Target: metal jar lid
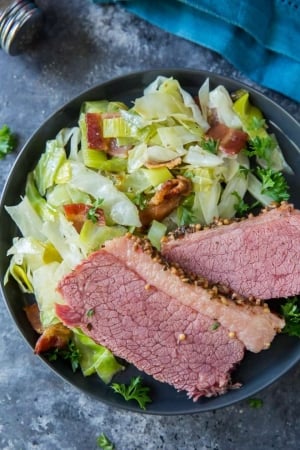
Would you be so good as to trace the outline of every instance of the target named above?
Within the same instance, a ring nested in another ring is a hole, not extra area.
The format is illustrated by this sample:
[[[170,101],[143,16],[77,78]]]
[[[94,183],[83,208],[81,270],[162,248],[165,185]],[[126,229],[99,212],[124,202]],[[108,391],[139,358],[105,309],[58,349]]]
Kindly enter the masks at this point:
[[[22,52],[30,44],[40,31],[42,26],[42,14],[40,10],[33,1],[25,0],[15,0],[11,1],[7,0],[0,0],[0,45],[4,51],[11,55],[16,55]]]

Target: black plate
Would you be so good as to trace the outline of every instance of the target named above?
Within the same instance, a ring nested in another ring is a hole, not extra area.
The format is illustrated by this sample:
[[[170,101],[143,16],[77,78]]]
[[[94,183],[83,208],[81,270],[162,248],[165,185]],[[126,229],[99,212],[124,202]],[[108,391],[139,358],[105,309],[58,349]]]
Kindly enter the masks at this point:
[[[250,90],[252,100],[264,113],[267,118],[271,131],[275,132],[287,161],[296,174],[287,178],[291,187],[291,201],[300,209],[300,198],[296,196],[300,191],[300,125],[280,107],[255,90],[239,82],[203,71],[183,70],[153,70],[120,77],[95,87],[83,93],[54,113],[36,132],[25,145],[12,168],[3,192],[0,207],[0,227],[1,231],[0,254],[0,273],[2,294],[4,299],[16,325],[27,342],[33,349],[37,336],[28,323],[22,308],[28,301],[28,297],[21,294],[15,282],[11,281],[4,287],[3,278],[9,262],[6,252],[11,245],[12,238],[18,234],[17,228],[4,209],[4,205],[13,205],[18,203],[23,192],[27,173],[33,169],[48,139],[53,139],[61,128],[77,125],[80,107],[83,101],[100,99],[121,100],[129,105],[133,99],[142,95],[143,89],[159,75],[172,76],[179,80],[183,88],[195,95],[201,85],[208,76],[212,88],[222,83],[230,92],[242,88]],[[240,381],[243,385],[240,389],[231,391],[222,396],[208,399],[200,399],[197,403],[189,400],[184,392],[179,393],[167,384],[162,384],[143,374],[146,384],[150,386],[153,401],[148,407],[146,412],[153,414],[183,414],[204,412],[227,406],[251,396],[269,385],[283,375],[300,360],[300,340],[279,334],[274,341],[270,349],[259,354],[247,353],[241,364],[234,373],[234,381]],[[74,374],[66,362],[47,363],[56,373],[81,390],[112,406],[142,412],[135,404],[126,402],[95,376],[84,378],[79,371]],[[132,365],[124,372],[116,376],[115,381],[128,382],[132,376],[139,373]]]

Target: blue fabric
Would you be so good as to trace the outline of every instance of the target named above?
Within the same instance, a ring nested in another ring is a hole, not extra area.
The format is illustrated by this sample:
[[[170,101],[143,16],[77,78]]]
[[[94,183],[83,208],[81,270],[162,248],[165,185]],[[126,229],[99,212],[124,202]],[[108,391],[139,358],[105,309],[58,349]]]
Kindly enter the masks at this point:
[[[247,76],[257,83],[281,93],[295,100],[300,102],[300,0],[154,0],[129,0],[119,2],[124,8],[155,25],[165,30],[206,47],[219,53]],[[110,0],[94,0],[95,3],[115,3]]]

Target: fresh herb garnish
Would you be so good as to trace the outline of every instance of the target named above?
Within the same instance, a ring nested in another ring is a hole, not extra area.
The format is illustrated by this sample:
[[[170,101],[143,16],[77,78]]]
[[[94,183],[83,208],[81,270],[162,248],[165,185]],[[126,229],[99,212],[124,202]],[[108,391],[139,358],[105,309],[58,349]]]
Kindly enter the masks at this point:
[[[243,199],[237,191],[235,191],[230,194],[236,197],[237,201],[234,205],[237,215],[242,216],[243,216],[248,212],[250,208],[249,206]]]
[[[249,148],[250,149],[246,150],[246,154],[251,157],[252,156],[256,156],[264,160],[269,164],[270,164],[271,154],[276,147],[276,141],[270,136],[263,137],[255,136],[254,138],[250,139],[249,144]]]
[[[248,401],[249,406],[252,408],[258,409],[262,407],[263,405],[263,400],[258,398],[250,398]]]
[[[133,203],[141,210],[142,210],[146,207],[147,203],[147,199],[144,193],[142,192],[138,193],[132,198]]]
[[[59,358],[70,361],[73,372],[76,372],[79,366],[80,353],[78,348],[76,346],[73,341],[70,341],[67,347],[63,349],[59,349],[57,348],[52,351],[47,353],[46,355],[49,361],[55,361]]]
[[[217,321],[216,321],[212,324],[211,328],[213,332],[214,331],[216,330],[220,327],[220,323]]]
[[[262,193],[267,195],[277,202],[285,201],[289,199],[289,194],[288,192],[289,188],[287,182],[282,173],[274,170],[270,168],[264,169],[266,168],[257,168],[256,171],[257,174],[262,183]]]
[[[262,128],[266,128],[266,120],[257,116],[253,116],[251,119],[251,123],[249,127],[252,130],[258,130]]]
[[[284,328],[283,328],[282,332],[291,336],[300,337],[300,298],[298,295],[287,300],[287,302],[281,306],[281,310],[286,323]]]
[[[139,376],[132,378],[129,385],[124,384],[114,383],[111,386],[115,393],[122,395],[126,401],[133,400],[137,401],[141,409],[146,409],[146,404],[152,402],[148,394],[150,390],[150,388],[142,385],[142,378]]]
[[[114,445],[103,432],[97,439],[97,443],[98,447],[102,449],[103,450],[115,450],[115,446]]]
[[[237,198],[237,202],[234,205],[234,207],[236,211],[236,215],[242,217],[251,210],[255,208],[255,207],[259,205],[259,204],[258,200],[251,204],[247,204],[240,195],[237,191],[234,191],[230,194]]]
[[[251,171],[251,169],[245,166],[241,165],[239,167],[239,173],[244,176],[247,177],[247,176]]]
[[[91,317],[95,314],[95,310],[93,308],[89,309],[86,313],[87,317]]]
[[[97,211],[99,207],[100,207],[104,200],[102,199],[97,199],[92,205],[89,209],[87,213],[87,219],[91,220],[93,223],[97,223],[97,222],[99,218],[99,212]]]
[[[219,141],[212,138],[207,138],[209,139],[202,139],[200,143],[201,148],[213,154],[217,154],[218,151]]]
[[[177,209],[177,214],[178,222],[179,226],[188,225],[195,222],[196,217],[192,209],[193,208],[194,200],[194,193],[192,193],[184,199]]]
[[[16,140],[14,135],[11,133],[10,129],[7,125],[3,125],[0,129],[0,159],[3,159],[5,156],[13,151],[16,144]]]

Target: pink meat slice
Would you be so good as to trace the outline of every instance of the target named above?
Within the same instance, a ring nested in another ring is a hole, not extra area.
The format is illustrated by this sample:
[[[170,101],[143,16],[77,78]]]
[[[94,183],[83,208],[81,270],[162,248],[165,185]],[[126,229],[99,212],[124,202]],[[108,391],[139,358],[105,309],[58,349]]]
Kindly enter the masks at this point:
[[[282,204],[281,206],[267,211],[257,216],[229,224],[184,234],[177,239],[171,238],[162,244],[162,253],[167,260],[179,264],[188,273],[200,274],[214,283],[220,283],[229,287],[236,292],[247,297],[253,296],[265,300],[296,295],[300,293],[300,211],[294,209],[292,205]]]
[[[284,320],[270,311],[267,305],[261,306],[249,302],[237,303],[228,297],[223,295],[215,294],[213,289],[206,289],[191,283],[182,282],[182,275],[180,278],[172,267],[168,270],[161,270],[166,268],[158,261],[143,250],[143,245],[139,245],[138,241],[133,238],[122,237],[107,242],[105,247],[107,251],[122,261],[128,267],[132,269],[150,285],[155,287],[161,291],[176,299],[182,304],[186,305],[218,322],[242,341],[248,351],[258,352],[269,347],[274,337],[284,326]]]
[[[65,325],[72,327],[79,327],[94,340],[110,349],[115,355],[125,359],[158,380],[172,385],[178,390],[185,390],[189,397],[195,400],[202,396],[210,396],[224,393],[231,386],[230,373],[244,356],[244,345],[240,340],[230,334],[226,328],[221,325],[216,328],[216,321],[191,307],[184,304],[175,295],[166,292],[155,286],[154,279],[166,273],[160,264],[155,262],[140,249],[136,249],[134,240],[125,237],[113,241],[107,249],[102,249],[94,253],[77,267],[59,283],[58,289],[67,304],[56,306],[56,313]],[[132,252],[147,257],[150,277],[144,277],[126,262]],[[125,249],[129,250],[129,256],[124,254]],[[118,256],[112,253],[118,249]]]

